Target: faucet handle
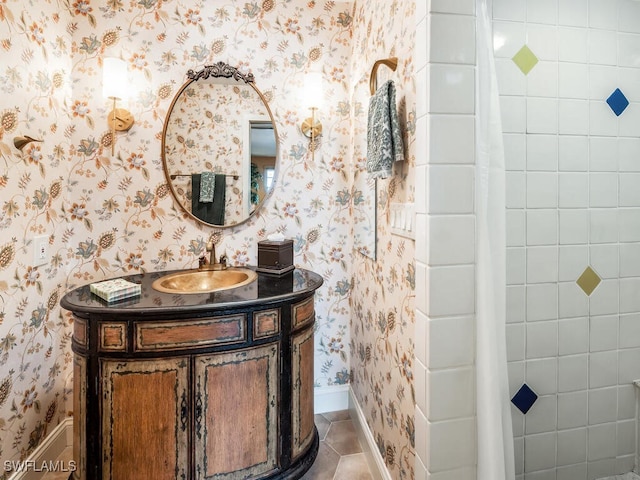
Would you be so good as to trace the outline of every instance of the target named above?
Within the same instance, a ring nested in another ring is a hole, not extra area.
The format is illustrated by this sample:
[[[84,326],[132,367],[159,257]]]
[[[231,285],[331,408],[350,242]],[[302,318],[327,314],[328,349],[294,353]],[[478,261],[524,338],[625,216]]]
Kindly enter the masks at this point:
[[[215,231],[210,234],[208,242],[212,244],[217,244],[221,241],[222,237],[222,232],[220,231]]]
[[[226,254],[222,254],[219,259],[219,263],[222,264],[226,265],[227,263],[227,256]]]

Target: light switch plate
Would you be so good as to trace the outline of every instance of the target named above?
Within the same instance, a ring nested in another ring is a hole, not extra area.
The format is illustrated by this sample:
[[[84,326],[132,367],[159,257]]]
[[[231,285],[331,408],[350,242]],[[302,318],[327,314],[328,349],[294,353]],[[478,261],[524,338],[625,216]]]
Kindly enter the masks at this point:
[[[40,266],[46,264],[49,260],[48,255],[48,251],[49,235],[41,235],[39,236],[35,236],[33,240],[33,266]]]
[[[412,239],[415,239],[415,209],[413,203],[390,203],[390,215],[391,233],[397,235]]]

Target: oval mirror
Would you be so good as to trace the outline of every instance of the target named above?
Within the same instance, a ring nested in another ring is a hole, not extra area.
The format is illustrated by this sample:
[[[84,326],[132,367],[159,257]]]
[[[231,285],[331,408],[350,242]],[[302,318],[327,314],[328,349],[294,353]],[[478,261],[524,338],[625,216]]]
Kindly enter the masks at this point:
[[[276,176],[278,155],[278,137],[274,119],[265,97],[255,85],[253,75],[244,73],[222,61],[198,71],[188,70],[188,79],[174,97],[165,120],[162,136],[162,160],[166,179],[175,200],[186,213],[197,221],[216,227],[231,227],[244,222],[257,212],[273,188]]]

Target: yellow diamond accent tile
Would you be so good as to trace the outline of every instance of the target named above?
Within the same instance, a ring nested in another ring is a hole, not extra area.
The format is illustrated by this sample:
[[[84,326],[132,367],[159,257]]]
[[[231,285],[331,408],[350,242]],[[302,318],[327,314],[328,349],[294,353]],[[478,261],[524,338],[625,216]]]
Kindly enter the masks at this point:
[[[587,267],[580,277],[578,278],[576,282],[581,289],[585,292],[589,297],[601,281],[601,279],[595,271],[591,267]]]
[[[514,56],[512,59],[522,72],[526,75],[529,73],[538,62],[538,59],[534,53],[529,49],[527,45],[524,45]]]

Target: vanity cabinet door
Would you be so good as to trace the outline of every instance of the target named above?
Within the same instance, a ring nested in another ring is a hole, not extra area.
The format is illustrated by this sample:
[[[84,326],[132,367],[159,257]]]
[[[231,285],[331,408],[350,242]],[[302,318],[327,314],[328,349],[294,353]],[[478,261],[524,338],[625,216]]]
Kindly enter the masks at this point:
[[[102,429],[102,451],[103,479],[119,480],[124,479],[181,480],[189,477],[189,452],[188,448],[189,424],[189,363],[188,358],[177,358],[138,360],[101,360],[101,376],[103,380]]]
[[[257,477],[278,468],[278,432],[277,411],[278,403],[279,351],[277,343],[245,350],[195,357],[194,394],[194,421],[195,479],[200,480],[231,480]]]
[[[292,416],[291,420],[292,430],[292,455],[293,461],[304,453],[313,440],[315,430],[314,415],[314,332],[312,327],[306,329],[292,337]]]
[[[75,355],[74,360],[73,387],[73,403],[74,407],[73,414],[73,457],[77,463],[77,470],[72,473],[72,479],[87,480],[86,451],[86,430],[87,424],[86,420],[87,394],[87,386],[86,375],[87,363],[86,358]]]

